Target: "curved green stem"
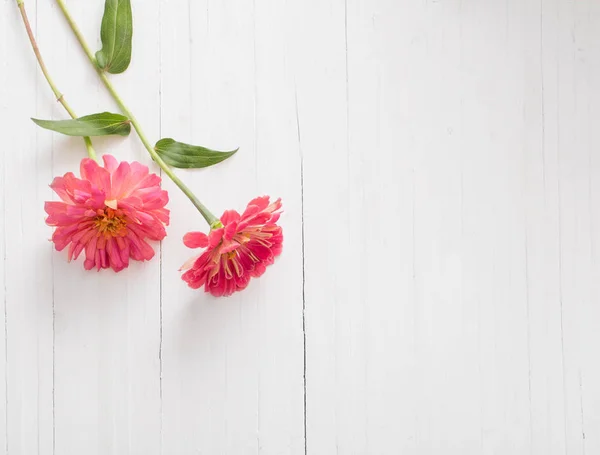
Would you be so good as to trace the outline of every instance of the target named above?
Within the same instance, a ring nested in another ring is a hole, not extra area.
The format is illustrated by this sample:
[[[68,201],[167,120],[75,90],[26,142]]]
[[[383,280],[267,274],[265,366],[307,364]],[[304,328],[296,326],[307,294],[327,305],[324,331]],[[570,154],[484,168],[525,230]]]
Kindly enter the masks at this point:
[[[17,0],[17,4],[32,47],[41,70],[56,98],[61,104],[67,112],[73,119],[77,118],[76,114],[64,98],[64,96],[58,89],[50,75],[48,70],[42,57],[34,35],[25,9],[24,0]],[[98,160],[90,138],[85,136],[83,139],[85,143],[88,154],[91,159]]]
[[[142,143],[152,158],[172,181],[177,185],[199,211],[205,219],[210,226],[218,220],[199,200],[194,194],[189,187],[186,186],[166,163],[162,159],[155,149],[150,143],[136,118],[130,110],[125,104],[104,72],[95,65],[98,69],[98,73],[100,78],[121,110],[123,114],[129,118]]]
[[[163,160],[150,143],[136,118],[124,102],[108,78],[106,74],[98,65],[95,57],[78,27],[68,10],[64,0],[56,0],[59,7],[87,57],[92,65],[96,70],[101,80],[119,107],[123,114],[129,118],[142,143],[152,158],[172,181],[176,184],[198,210],[211,227],[219,222],[218,218],[209,211],[199,200],[193,193],[190,188],[186,186],[167,164]]]

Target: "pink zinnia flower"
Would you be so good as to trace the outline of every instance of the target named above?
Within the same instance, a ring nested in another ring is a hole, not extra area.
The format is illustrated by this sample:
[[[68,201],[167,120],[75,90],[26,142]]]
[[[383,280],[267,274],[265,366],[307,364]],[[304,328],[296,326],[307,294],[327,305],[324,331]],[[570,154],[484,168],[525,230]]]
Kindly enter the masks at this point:
[[[168,201],[168,193],[160,188],[161,177],[150,173],[148,167],[136,162],[119,162],[111,155],[103,155],[104,168],[90,158],[82,159],[80,167],[81,179],[70,172],[61,177],[56,177],[51,186],[63,202],[45,202],[45,210],[49,216],[46,220],[47,225],[56,227],[52,239],[57,250],[61,251],[68,246],[68,260],[76,258],[85,250],[85,270],[111,268],[117,273],[128,266],[130,258],[141,261],[151,259],[155,252],[146,240],[162,240],[166,234],[165,227],[169,222],[169,211],[164,208]]]
[[[225,211],[216,227],[207,235],[201,232],[190,232],[184,236],[184,244],[190,248],[208,248],[200,255],[193,258],[184,265],[181,270],[187,270],[181,277],[192,288],[196,289],[204,286],[205,291],[215,296],[228,296],[235,292],[246,288],[251,278],[261,276],[265,271],[267,266],[273,263],[275,258],[281,254],[283,238],[282,228],[276,224],[280,215],[278,211],[282,205],[280,199],[270,204],[268,195],[251,201],[242,215],[232,210]]]

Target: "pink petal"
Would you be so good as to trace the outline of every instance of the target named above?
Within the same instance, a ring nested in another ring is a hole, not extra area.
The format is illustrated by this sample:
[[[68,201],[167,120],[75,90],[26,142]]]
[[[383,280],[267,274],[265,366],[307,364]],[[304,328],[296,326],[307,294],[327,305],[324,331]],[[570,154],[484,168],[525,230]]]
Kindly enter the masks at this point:
[[[223,237],[224,232],[224,228],[220,228],[218,229],[214,229],[209,233],[208,238],[209,242],[208,247],[211,249],[215,248],[221,241]]]
[[[270,198],[269,196],[262,196],[254,199],[248,203],[247,207],[255,206],[258,207],[259,211],[266,209],[269,204]]]
[[[118,167],[111,175],[111,181],[112,187],[110,193],[110,199],[121,199],[126,197],[126,193],[129,185],[130,167],[129,163],[125,162],[121,162]]]
[[[106,154],[102,156],[104,164],[105,169],[109,171],[112,174],[117,168],[119,164],[115,157],[114,156],[107,154]]]
[[[237,221],[233,221],[228,224],[225,227],[224,235],[224,239],[228,241],[232,239],[233,237],[237,232],[238,225]]]
[[[81,161],[80,167],[80,171],[82,178],[89,181],[98,189],[107,193],[110,191],[111,184],[110,181],[110,173],[105,169],[99,166],[97,162],[89,158],[86,158]]]
[[[200,232],[190,232],[185,235],[183,239],[184,245],[190,248],[205,248],[208,246],[209,242],[208,236],[204,233]]]
[[[223,213],[223,214],[220,219],[220,220],[224,226],[226,226],[230,223],[239,221],[240,217],[240,215],[237,211],[233,210],[228,210]]]

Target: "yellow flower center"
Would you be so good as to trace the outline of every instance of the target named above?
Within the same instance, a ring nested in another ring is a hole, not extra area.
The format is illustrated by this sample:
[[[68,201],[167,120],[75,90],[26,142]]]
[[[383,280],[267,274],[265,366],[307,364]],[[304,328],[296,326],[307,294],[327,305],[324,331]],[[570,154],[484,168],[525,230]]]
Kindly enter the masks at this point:
[[[95,221],[95,226],[98,232],[108,237],[123,237],[127,235],[127,227],[126,229],[127,222],[122,211],[118,209],[116,210],[106,206],[104,210],[98,209]]]

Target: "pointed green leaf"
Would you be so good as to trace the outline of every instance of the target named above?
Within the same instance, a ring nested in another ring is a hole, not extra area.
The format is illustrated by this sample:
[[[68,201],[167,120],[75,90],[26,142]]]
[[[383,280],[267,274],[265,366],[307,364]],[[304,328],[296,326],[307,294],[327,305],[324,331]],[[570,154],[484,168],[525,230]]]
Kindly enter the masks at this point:
[[[115,135],[126,136],[131,132],[131,127],[129,119],[122,115],[105,112],[103,113],[94,114],[74,119],[57,121],[47,120],[31,119],[40,127],[71,136],[88,136],[86,137]]]
[[[158,140],[155,149],[156,151],[163,160],[169,165],[178,168],[202,168],[211,166],[220,163],[233,155],[239,150],[224,152],[211,150],[204,147],[191,145],[178,142],[169,138]]]
[[[112,74],[118,74],[124,72],[128,67],[131,60],[133,27],[132,20],[132,13],[130,0],[106,0],[104,13],[101,26],[101,33],[102,49],[96,53],[97,62],[100,68]]]

